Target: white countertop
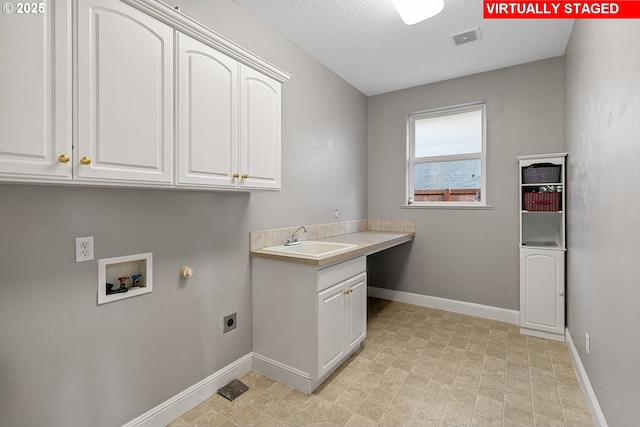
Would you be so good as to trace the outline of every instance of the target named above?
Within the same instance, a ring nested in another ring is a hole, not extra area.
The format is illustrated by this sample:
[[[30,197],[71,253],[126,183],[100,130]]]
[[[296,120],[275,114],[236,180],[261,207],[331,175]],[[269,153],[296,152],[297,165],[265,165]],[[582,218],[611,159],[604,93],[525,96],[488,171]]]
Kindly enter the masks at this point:
[[[268,248],[253,251],[249,252],[252,257],[266,258],[280,261],[300,263],[308,264],[318,266],[325,266],[358,257],[368,255],[411,241],[416,234],[412,232],[363,231],[362,232],[351,233],[322,239],[313,239],[318,241],[351,244],[356,246],[337,253],[333,253],[318,257],[299,254],[268,250]]]

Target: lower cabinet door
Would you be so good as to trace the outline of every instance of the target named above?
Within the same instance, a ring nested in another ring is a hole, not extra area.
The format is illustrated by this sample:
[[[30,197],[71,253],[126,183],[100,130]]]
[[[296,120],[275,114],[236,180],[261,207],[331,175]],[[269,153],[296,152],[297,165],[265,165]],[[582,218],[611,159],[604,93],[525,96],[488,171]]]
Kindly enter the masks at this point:
[[[363,273],[318,293],[318,378],[320,378],[338,364],[366,338],[367,294],[366,273]]]
[[[367,293],[366,272],[347,281],[347,314],[348,318],[347,333],[347,353],[356,347],[365,339],[366,335],[367,303]]]
[[[345,335],[346,313],[345,300],[347,296],[345,289],[345,281],[338,284],[319,293],[317,298],[318,310],[318,378],[321,377],[342,360],[345,353]]]
[[[527,249],[521,248],[520,253],[520,327],[558,334],[564,334],[565,318],[564,279],[564,251],[536,249]]]

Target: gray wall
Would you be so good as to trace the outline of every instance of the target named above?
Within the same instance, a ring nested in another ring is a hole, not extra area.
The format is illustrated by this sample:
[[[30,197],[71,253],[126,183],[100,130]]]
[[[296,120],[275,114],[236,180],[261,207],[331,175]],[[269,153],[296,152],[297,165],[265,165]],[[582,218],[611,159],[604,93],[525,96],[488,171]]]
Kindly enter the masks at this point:
[[[251,296],[248,234],[249,230],[333,221],[333,208],[341,209],[340,221],[366,218],[367,152],[366,97],[229,0],[210,1],[176,0],[182,11],[294,75],[283,87],[283,184],[280,193],[231,194],[227,193],[40,186],[0,184],[0,427],[37,426],[116,426],[131,420],[251,351]],[[94,235],[96,259],[152,251],[154,256],[154,293],[100,306],[96,304],[97,262],[74,263],[74,237]],[[222,336],[222,316],[238,311],[238,329]],[[187,281],[179,279],[179,268],[186,263],[194,268],[195,275]]]
[[[424,295],[433,296],[515,310],[519,309],[518,268],[518,171],[516,159],[517,155],[560,152],[563,147],[563,117],[564,59],[560,57],[386,94],[370,97],[368,117],[369,135],[369,160],[368,195],[369,217],[415,219],[417,234],[411,248],[403,248],[370,258],[371,285]],[[492,210],[400,209],[405,202],[406,133],[406,115],[417,111],[482,100],[487,102],[487,198]]]
[[[568,203],[567,310],[569,330],[608,424],[612,426],[636,426],[640,417],[640,341],[638,333],[640,329],[640,281],[637,270],[640,238],[639,214],[640,210],[639,188],[640,140],[640,51],[636,43],[640,36],[640,20],[577,20],[566,53],[566,148],[568,152]],[[585,332],[590,334],[590,355],[585,350]]]

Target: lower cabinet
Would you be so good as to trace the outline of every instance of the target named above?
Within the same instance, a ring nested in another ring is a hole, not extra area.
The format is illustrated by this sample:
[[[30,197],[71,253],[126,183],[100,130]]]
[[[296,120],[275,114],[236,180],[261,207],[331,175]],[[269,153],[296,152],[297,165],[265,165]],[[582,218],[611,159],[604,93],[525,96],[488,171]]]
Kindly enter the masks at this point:
[[[318,327],[318,373],[320,377],[329,372],[343,360],[346,354],[357,348],[366,335],[366,273],[362,273],[319,293],[317,297]]]
[[[254,355],[253,370],[305,393],[309,394],[317,387],[354,351],[358,348],[366,336],[367,296],[366,287],[366,257],[361,257],[325,268],[303,264],[259,258],[252,259],[253,309],[253,339]]]
[[[520,248],[520,320],[521,332],[526,334],[560,341],[564,341],[565,319],[565,252],[561,250],[549,250],[537,248]]]

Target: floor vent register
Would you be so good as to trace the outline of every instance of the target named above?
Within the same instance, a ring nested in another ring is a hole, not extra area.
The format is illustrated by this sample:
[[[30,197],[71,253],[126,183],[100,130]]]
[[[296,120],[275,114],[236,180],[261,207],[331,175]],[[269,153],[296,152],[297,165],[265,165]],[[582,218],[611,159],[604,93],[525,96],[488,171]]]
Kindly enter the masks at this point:
[[[230,401],[232,401],[241,395],[248,390],[248,387],[238,379],[235,379],[223,387],[218,390],[218,393]]]

